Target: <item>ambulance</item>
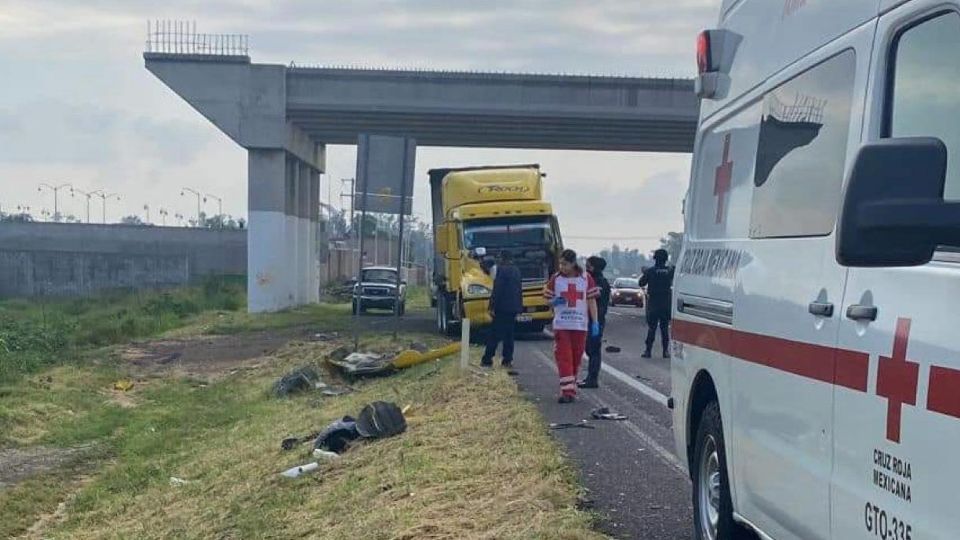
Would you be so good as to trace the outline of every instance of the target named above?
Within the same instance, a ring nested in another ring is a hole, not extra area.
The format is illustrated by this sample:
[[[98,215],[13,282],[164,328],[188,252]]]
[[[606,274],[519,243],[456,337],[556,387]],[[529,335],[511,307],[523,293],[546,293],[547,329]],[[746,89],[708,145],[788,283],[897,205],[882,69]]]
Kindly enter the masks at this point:
[[[696,530],[698,539],[737,538],[745,529],[772,539],[911,540],[960,538],[960,473],[960,59],[960,0],[725,0],[716,27],[697,37],[697,91],[702,99],[689,188],[684,208],[686,236],[674,283],[672,401],[677,447],[692,477]]]

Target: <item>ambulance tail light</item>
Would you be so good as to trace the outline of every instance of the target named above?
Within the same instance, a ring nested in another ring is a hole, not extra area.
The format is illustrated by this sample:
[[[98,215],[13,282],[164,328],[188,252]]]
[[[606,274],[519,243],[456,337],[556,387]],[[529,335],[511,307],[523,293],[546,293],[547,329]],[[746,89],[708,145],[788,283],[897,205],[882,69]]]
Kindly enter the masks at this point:
[[[729,30],[716,29],[702,31],[697,38],[696,50],[698,74],[695,84],[696,94],[702,99],[723,99],[729,90],[731,80],[729,75],[737,49],[743,37]]]

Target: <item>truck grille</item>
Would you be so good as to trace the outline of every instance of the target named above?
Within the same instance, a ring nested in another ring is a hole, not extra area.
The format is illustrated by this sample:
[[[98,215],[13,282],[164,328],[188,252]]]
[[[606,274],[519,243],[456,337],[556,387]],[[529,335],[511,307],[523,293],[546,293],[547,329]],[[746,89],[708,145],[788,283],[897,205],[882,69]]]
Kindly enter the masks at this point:
[[[362,290],[364,295],[373,296],[392,296],[390,289],[380,288],[376,288],[366,287]]]

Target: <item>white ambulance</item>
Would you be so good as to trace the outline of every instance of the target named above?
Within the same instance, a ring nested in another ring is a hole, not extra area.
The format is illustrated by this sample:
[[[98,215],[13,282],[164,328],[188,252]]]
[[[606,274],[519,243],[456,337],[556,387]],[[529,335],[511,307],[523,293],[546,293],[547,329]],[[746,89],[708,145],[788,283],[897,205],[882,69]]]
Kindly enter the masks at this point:
[[[733,538],[746,527],[769,539],[960,539],[960,0],[725,0],[717,29],[702,33],[697,42],[701,114],[685,211],[686,243],[676,271],[672,376],[675,432],[679,451],[691,468],[698,539]]]

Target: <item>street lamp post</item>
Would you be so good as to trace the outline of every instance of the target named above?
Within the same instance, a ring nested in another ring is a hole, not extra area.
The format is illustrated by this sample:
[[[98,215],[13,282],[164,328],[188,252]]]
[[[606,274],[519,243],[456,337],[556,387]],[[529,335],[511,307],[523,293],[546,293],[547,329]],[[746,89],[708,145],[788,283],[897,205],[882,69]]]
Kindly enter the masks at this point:
[[[115,198],[118,202],[121,198],[119,194],[113,193],[108,194],[100,190],[96,190],[99,192],[93,192],[92,195],[96,195],[102,199],[102,223],[106,224],[106,206],[107,200]]]
[[[163,226],[166,226],[166,218],[169,214],[168,210],[165,209],[161,207],[159,210],[159,214],[161,215],[162,223]]]
[[[71,183],[65,183],[55,186],[45,183],[41,183],[38,187],[38,192],[42,192],[44,188],[46,188],[54,193],[54,204],[53,221],[59,221],[60,217],[58,202],[58,198],[59,190],[68,187],[73,189]]]
[[[86,223],[90,224],[90,201],[92,196],[100,194],[101,190],[96,190],[92,192],[86,192],[78,188],[71,188],[71,196],[75,196],[75,193],[78,193],[86,197]]]
[[[221,229],[224,221],[222,209],[222,198],[215,195],[210,194],[206,194],[204,198],[204,202],[207,202],[207,198],[211,198],[217,200],[218,204],[218,214],[217,214]]]
[[[146,224],[150,224],[151,221],[150,216],[150,208],[148,204],[143,204],[143,208],[145,212],[146,222]]]
[[[201,202],[203,197],[201,193],[191,188],[187,187],[183,187],[181,191],[181,196],[185,196],[186,192],[194,194],[197,198],[197,214],[196,218],[198,227],[202,225],[200,222],[201,220]]]
[[[184,220],[184,216],[183,215],[179,213],[175,213],[174,217],[177,221],[178,226],[182,226],[182,221]]]

